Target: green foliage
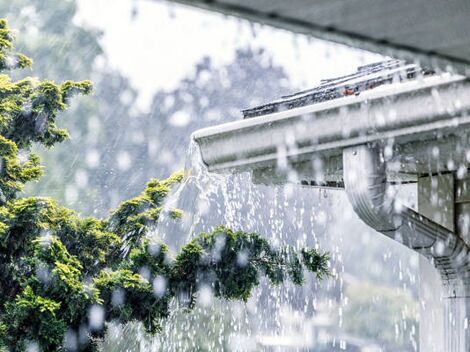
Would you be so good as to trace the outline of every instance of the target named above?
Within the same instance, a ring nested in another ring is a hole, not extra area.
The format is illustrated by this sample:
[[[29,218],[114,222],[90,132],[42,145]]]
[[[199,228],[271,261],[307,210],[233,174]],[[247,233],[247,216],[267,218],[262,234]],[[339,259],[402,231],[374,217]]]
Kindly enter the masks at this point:
[[[123,205],[106,220],[81,219],[73,212],[58,206],[53,200],[41,198],[27,198],[10,201],[0,208],[2,228],[0,239],[1,275],[0,286],[1,320],[7,322],[3,343],[10,347],[24,345],[32,339],[47,351],[62,347],[64,331],[71,328],[77,330],[88,323],[88,311],[92,305],[102,306],[107,321],[140,321],[147,331],[154,333],[160,331],[162,320],[168,317],[170,302],[175,299],[190,309],[195,304],[199,288],[204,285],[212,288],[217,298],[247,300],[264,272],[275,285],[289,278],[301,285],[305,260],[299,257],[291,247],[277,249],[270,246],[267,240],[254,233],[236,232],[221,226],[211,232],[198,235],[174,256],[162,241],[146,235],[159,218],[143,223],[134,221],[141,214],[163,207],[162,200],[155,202],[147,200],[144,207],[136,205],[145,197],[141,195]],[[315,271],[320,278],[327,272],[327,255],[311,253],[309,258],[316,261]],[[165,287],[157,291],[152,285],[156,280],[163,280]],[[153,179],[142,195],[151,194],[156,183]],[[104,331],[90,331],[90,336],[100,337]],[[133,234],[130,238],[122,228]],[[148,271],[147,275],[142,274],[143,267]],[[158,184],[169,184],[168,179]],[[122,300],[115,299],[121,294]]]
[[[13,350],[23,350],[27,345],[29,341],[37,341],[44,350],[52,350],[62,343],[62,337],[66,328],[66,322],[57,316],[61,303],[41,296],[34,292],[30,286],[26,286],[21,293],[17,295],[14,303],[6,302],[4,318],[15,317],[11,320],[5,319],[8,325],[6,325],[5,338],[2,342],[4,345],[9,347]],[[11,332],[16,330],[21,331],[21,338],[15,341],[14,345],[8,344],[11,337]]]
[[[7,75],[0,75],[0,243],[0,347],[15,351],[24,351],[30,342],[37,343],[42,351],[59,351],[64,349],[64,335],[85,330],[85,339],[80,339],[80,350],[96,350],[96,340],[103,336],[107,324],[90,324],[90,310],[102,310],[105,322],[140,322],[149,333],[161,331],[163,320],[169,316],[170,303],[175,300],[189,308],[194,307],[199,289],[204,285],[212,288],[216,297],[227,299],[247,300],[263,273],[276,285],[290,278],[296,284],[302,284],[304,268],[316,273],[319,278],[326,276],[328,256],[309,249],[302,250],[302,257],[291,247],[275,248],[257,234],[231,230],[221,226],[211,232],[198,235],[175,255],[171,253],[165,243],[149,233],[155,226],[162,212],[168,212],[171,218],[178,222],[182,215],[178,209],[166,209],[164,201],[173,188],[183,179],[183,173],[177,173],[165,180],[152,179],[142,194],[123,203],[107,219],[82,218],[48,198],[32,197],[17,199],[17,194],[29,180],[38,180],[42,172],[38,157],[33,154],[23,157],[34,142],[50,147],[68,137],[67,131],[57,127],[55,121],[59,113],[65,109],[72,95],[91,93],[90,81],[76,82],[68,81],[61,84],[28,78],[13,83]],[[12,52],[13,47],[11,35],[4,20],[0,20],[0,70],[30,66],[29,59]]]
[[[32,66],[32,60],[24,55],[23,54],[11,52],[13,48],[13,37],[8,27],[6,19],[0,19],[0,71],[13,69],[20,68],[28,68]]]
[[[329,258],[329,253],[322,253],[314,248],[302,248],[301,251],[302,262],[308,270],[312,272],[316,272],[319,279],[322,279],[330,275],[329,271],[323,270],[324,264]]]
[[[0,74],[0,156],[2,160],[2,167],[0,173],[0,202],[3,203],[14,198],[17,192],[23,189],[25,183],[32,180],[38,180],[42,173],[38,158],[35,154],[21,155],[25,161],[20,160],[19,149],[24,151],[36,142],[49,147],[68,138],[66,130],[58,128],[55,123],[58,113],[66,109],[68,100],[76,93],[87,94],[91,92],[92,86],[90,81],[77,82],[67,81],[61,84],[57,84],[51,81],[39,81],[33,78],[27,78],[14,82],[5,74]],[[24,68],[30,66],[32,62],[24,56],[14,52],[13,38],[8,28],[6,20],[2,19],[0,23],[0,72],[17,68]]]

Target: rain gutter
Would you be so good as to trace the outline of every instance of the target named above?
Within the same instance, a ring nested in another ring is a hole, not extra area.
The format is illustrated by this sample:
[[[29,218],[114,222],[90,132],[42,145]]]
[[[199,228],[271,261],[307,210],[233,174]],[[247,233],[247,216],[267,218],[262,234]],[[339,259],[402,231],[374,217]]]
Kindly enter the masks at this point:
[[[313,155],[322,156],[341,155],[342,149],[347,147],[393,139],[395,144],[399,145],[415,140],[436,139],[436,133],[442,134],[470,124],[470,117],[467,113],[470,109],[470,82],[462,76],[434,76],[408,82],[379,87],[356,96],[350,96],[258,117],[228,123],[195,131],[192,137],[200,147],[203,160],[212,172],[237,172],[259,168],[275,166],[279,158],[280,147],[286,147],[285,157],[292,161],[299,161],[311,159]]]
[[[237,172],[270,169],[274,179],[279,161],[285,158],[289,164],[315,160],[320,157],[334,157],[342,174],[343,186],[356,213],[367,225],[428,258],[438,270],[445,289],[444,305],[447,319],[453,319],[445,324],[445,352],[459,352],[470,351],[470,330],[467,325],[470,309],[470,248],[458,234],[440,225],[410,208],[400,206],[390,191],[387,171],[388,161],[385,151],[388,144],[410,149],[412,154],[419,152],[419,145],[424,146],[426,156],[434,144],[451,143],[454,137],[464,138],[468,146],[470,126],[470,81],[460,76],[433,76],[418,80],[384,86],[352,96],[199,130],[193,134],[193,138],[200,148],[202,159],[210,171],[221,172]],[[448,149],[454,152],[452,144]]]

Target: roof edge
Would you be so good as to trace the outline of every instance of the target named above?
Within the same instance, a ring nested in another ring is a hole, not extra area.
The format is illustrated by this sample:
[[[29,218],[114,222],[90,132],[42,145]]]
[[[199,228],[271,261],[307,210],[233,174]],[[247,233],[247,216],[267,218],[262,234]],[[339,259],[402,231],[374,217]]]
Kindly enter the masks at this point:
[[[301,34],[309,35],[313,37],[364,50],[407,61],[414,62],[420,65],[426,66],[467,76],[470,76],[470,60],[464,60],[432,52],[417,49],[413,47],[405,46],[390,42],[379,40],[365,36],[340,30],[330,27],[326,27],[275,14],[268,14],[242,6],[230,4],[221,3],[216,0],[168,0],[168,1],[199,8],[210,11],[213,11],[245,19],[251,21]]]

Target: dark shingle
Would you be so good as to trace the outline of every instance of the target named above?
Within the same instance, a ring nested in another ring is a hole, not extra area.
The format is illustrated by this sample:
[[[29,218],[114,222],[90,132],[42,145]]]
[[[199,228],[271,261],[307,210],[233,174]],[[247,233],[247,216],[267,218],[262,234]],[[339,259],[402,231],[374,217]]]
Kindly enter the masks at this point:
[[[421,76],[435,74],[432,70],[424,69],[414,64],[406,64],[405,62],[397,60],[388,60],[386,61],[360,66],[355,73],[348,75],[335,78],[322,80],[319,86],[290,95],[284,96],[280,99],[254,108],[248,109],[242,111],[244,118],[250,118],[304,106],[335,99],[350,95],[358,95],[363,91],[372,89],[387,84],[415,79]]]

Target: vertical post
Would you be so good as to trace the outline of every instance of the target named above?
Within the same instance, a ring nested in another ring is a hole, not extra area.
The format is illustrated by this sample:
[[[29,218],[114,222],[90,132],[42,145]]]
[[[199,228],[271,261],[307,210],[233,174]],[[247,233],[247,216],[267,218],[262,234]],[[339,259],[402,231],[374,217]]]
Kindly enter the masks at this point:
[[[419,260],[420,280],[420,352],[439,352],[446,351],[446,345],[445,332],[446,328],[445,321],[447,313],[445,307],[446,305],[444,301],[446,294],[441,278],[438,272],[428,260],[420,256]],[[422,214],[450,230],[454,231],[455,226],[454,199],[454,176],[451,174],[439,175],[421,177],[418,178],[418,211]]]
[[[470,291],[468,283],[461,280],[455,286],[453,296],[447,300],[446,309],[447,309],[446,316],[449,333],[447,345],[447,350],[452,351],[463,351],[468,352],[470,347],[470,330],[468,326],[468,321],[470,314]],[[455,179],[454,207],[455,229],[457,233],[464,241],[468,245],[470,245],[470,177],[460,179]]]
[[[460,180],[455,180],[455,224],[456,230],[460,237],[470,246],[470,175],[465,178]]]

